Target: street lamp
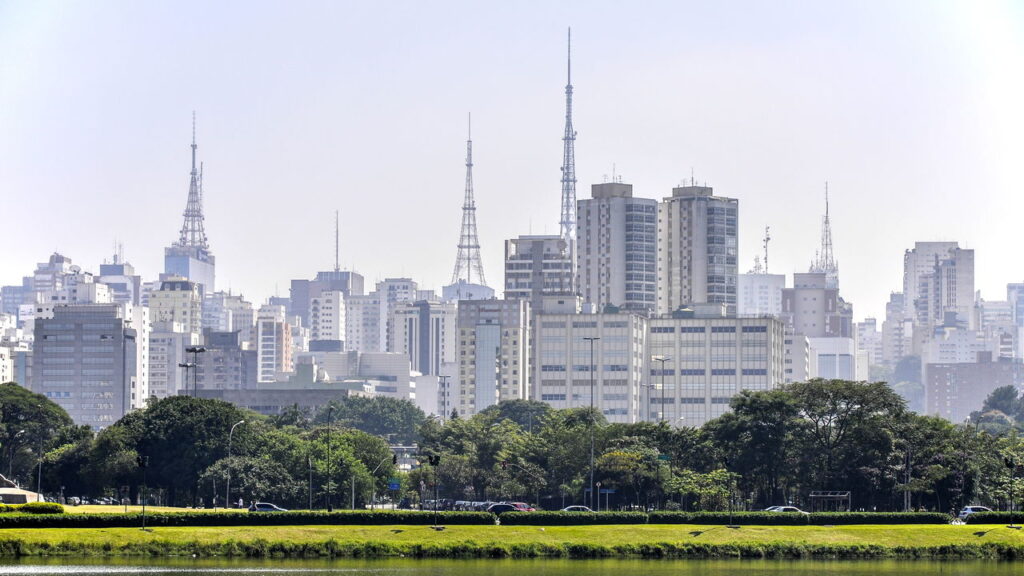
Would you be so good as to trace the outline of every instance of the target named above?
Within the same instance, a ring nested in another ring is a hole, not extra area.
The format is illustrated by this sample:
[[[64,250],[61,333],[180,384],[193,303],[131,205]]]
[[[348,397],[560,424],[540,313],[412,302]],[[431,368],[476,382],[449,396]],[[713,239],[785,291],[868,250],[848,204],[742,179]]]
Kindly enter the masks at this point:
[[[393,464],[397,464],[397,454],[392,453],[389,457],[384,457],[371,473],[371,486],[372,490],[371,503],[371,510],[375,510],[376,483],[374,476],[380,468],[386,461],[391,460]]]
[[[187,363],[178,363],[178,367],[184,368],[185,372],[184,387],[186,397],[188,393],[189,370],[196,366],[192,363],[185,362]]]
[[[332,420],[333,405],[328,405],[327,419],[328,423],[327,438],[327,486],[326,507],[328,512],[332,511],[331,501],[332,491],[332,480],[331,476],[332,470],[331,442]]]
[[[15,441],[21,434],[25,433],[25,429],[19,431],[14,434],[10,441],[9,454],[8,479],[13,481],[12,476],[12,471],[15,445]]]
[[[598,337],[583,337],[583,340],[588,341],[590,345],[590,363],[588,367],[590,374],[590,389],[591,387],[590,400],[591,407],[590,416],[590,480],[589,482],[590,494],[589,506],[594,507],[594,443],[595,414],[594,416],[595,404],[594,400],[595,392],[594,342],[601,339]]]
[[[197,397],[197,389],[198,359],[198,354],[207,352],[206,347],[196,346],[185,348],[185,352],[193,355],[192,363],[193,373],[193,397]]]
[[[666,361],[670,361],[671,358],[663,356],[653,356],[652,360],[660,363],[661,387],[661,400],[660,421],[665,422],[665,372],[664,365]]]
[[[233,433],[236,427],[245,423],[244,419],[235,423],[231,428],[229,432],[229,441],[227,455],[227,463],[226,461],[227,471],[226,493],[225,500],[225,507],[230,509],[230,493],[231,471],[231,464],[230,462]]]

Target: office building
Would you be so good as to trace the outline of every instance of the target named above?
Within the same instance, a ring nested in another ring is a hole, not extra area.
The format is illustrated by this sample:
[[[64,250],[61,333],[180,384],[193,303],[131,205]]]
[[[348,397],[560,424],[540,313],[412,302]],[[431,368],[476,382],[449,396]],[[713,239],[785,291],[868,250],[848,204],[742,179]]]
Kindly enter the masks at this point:
[[[726,305],[728,314],[735,315],[737,309],[738,259],[738,200],[714,196],[712,187],[692,185],[674,188],[672,195],[659,204],[658,219],[658,313],[669,313],[694,303],[721,303]]]
[[[575,278],[571,247],[565,239],[557,235],[545,236],[523,236],[505,241],[505,273],[504,298],[530,301],[530,306],[536,308],[545,294],[574,294]]]
[[[526,399],[529,391],[530,347],[530,305],[528,300],[507,300],[459,301],[458,306],[458,391],[459,397],[454,407],[462,415],[472,415],[500,401]]]
[[[409,359],[413,369],[424,375],[440,375],[442,365],[456,361],[458,327],[457,323],[458,303],[421,300],[411,303],[396,303],[391,313],[388,351],[405,354]]]
[[[577,212],[577,269],[580,293],[585,303],[594,305],[598,311],[610,307],[641,312],[652,312],[655,307],[657,276],[657,217],[658,205],[657,200],[633,197],[632,186],[618,181],[592,185],[592,198],[579,200]]]
[[[763,315],[780,316],[782,312],[782,295],[786,283],[784,274],[771,274],[760,272],[751,272],[738,275],[738,299],[737,308],[738,314],[742,316],[755,315]]]
[[[202,308],[203,298],[200,285],[180,277],[171,277],[162,281],[158,290],[152,292],[149,297],[149,308],[153,322],[176,322],[181,324],[187,331],[197,335],[202,335]]]

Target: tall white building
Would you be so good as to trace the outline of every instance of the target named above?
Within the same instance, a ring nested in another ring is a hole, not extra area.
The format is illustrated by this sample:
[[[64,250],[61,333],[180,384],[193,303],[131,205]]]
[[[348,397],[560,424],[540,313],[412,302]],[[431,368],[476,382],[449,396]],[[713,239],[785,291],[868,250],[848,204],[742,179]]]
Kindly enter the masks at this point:
[[[949,324],[951,317],[968,329],[975,329],[974,251],[959,248],[956,242],[917,242],[912,250],[907,250],[904,256],[904,301],[907,308],[907,316],[913,319],[915,336],[914,343],[915,351],[920,351],[935,327]]]
[[[877,318],[865,318],[864,321],[856,324],[857,341],[857,350],[866,354],[869,365],[879,365],[883,363],[883,342],[882,333],[879,329]]]
[[[694,303],[725,303],[729,314],[735,314],[737,309],[738,259],[738,200],[714,196],[712,188],[704,186],[686,186],[673,188],[673,193],[658,206],[658,312],[664,314]]]
[[[339,290],[325,290],[310,298],[309,325],[310,339],[314,341],[333,341],[344,342],[346,338],[346,322],[345,293]]]
[[[257,318],[257,382],[264,383],[277,382],[279,373],[293,371],[293,345],[291,325],[288,321],[284,306],[272,305],[261,305]]]
[[[737,309],[739,315],[765,315],[780,316],[782,311],[782,295],[786,283],[784,274],[751,273],[738,274],[738,302]]]
[[[527,399],[529,389],[530,349],[530,305],[527,300],[460,301],[458,305],[458,391],[458,400],[454,407],[463,415],[472,415],[503,400]]]
[[[597,314],[537,314],[534,319],[535,343],[531,399],[542,401],[557,409],[589,407],[593,406],[602,412],[611,423],[633,423],[646,418],[643,403],[646,398],[643,388],[644,384],[647,322],[644,317],[629,313],[601,313]],[[591,341],[587,338],[593,338],[593,358],[591,358]],[[580,223],[586,218],[580,215]]]
[[[252,303],[245,300],[243,295],[220,291],[207,295],[203,298],[202,313],[202,322],[203,328],[218,332],[227,332],[240,331],[239,338],[244,347],[252,346],[254,341],[255,315]]]
[[[152,292],[149,297],[149,303],[150,313],[154,322],[178,322],[188,331],[198,335],[202,335],[202,297],[200,284],[178,277],[173,277],[161,282],[158,290]]]
[[[579,289],[585,303],[595,305],[599,311],[610,305],[626,310],[653,311],[655,307],[657,275],[657,200],[633,197],[632,186],[618,181],[592,185],[592,198],[579,200],[577,212],[577,272],[579,276]]]
[[[414,370],[424,375],[440,375],[442,365],[456,361],[458,327],[457,326],[458,303],[422,300],[411,303],[396,303],[391,313],[389,350],[407,355]]]
[[[382,352],[386,350],[387,342],[381,340],[382,331],[385,335],[387,318],[381,318],[381,300],[378,292],[373,292],[367,295],[351,295],[346,298],[346,337],[345,346],[346,350],[369,353],[374,352]]]

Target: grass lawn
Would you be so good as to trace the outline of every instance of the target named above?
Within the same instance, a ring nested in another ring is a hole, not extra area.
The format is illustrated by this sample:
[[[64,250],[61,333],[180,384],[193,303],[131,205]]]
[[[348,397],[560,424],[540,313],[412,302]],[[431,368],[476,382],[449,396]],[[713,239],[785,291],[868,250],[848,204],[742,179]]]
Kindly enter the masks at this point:
[[[438,532],[427,526],[321,526],[159,527],[148,533],[136,528],[78,529],[0,529],[0,545],[16,540],[25,554],[92,552],[103,554],[182,554],[194,550],[201,555],[221,555],[256,543],[268,555],[277,543],[282,555],[306,554],[329,541],[347,550],[346,555],[380,555],[417,554],[416,549],[424,547],[440,550],[461,550],[463,555],[472,555],[474,550],[499,550],[510,556],[528,550],[527,555],[565,555],[565,550],[605,550],[592,556],[645,554],[637,547],[656,546],[712,550],[711,555],[728,555],[729,546],[759,547],[763,552],[782,547],[815,555],[814,550],[876,550],[867,554],[884,555],[880,549],[918,549],[953,547],[1011,548],[1024,556],[1024,533],[998,525],[857,525],[832,527],[810,526],[753,526],[737,529],[704,525],[607,525],[601,526],[452,526]],[[477,556],[495,555],[491,552],[474,552]],[[238,555],[254,555],[246,550]],[[308,545],[306,551],[294,551]]]

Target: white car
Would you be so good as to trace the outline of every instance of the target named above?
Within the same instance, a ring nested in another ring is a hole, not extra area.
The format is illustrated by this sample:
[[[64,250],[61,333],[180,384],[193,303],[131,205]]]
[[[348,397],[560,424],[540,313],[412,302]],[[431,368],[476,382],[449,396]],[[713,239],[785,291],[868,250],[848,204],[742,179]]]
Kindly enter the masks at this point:
[[[992,511],[989,507],[973,505],[975,506],[967,506],[962,509],[957,517],[961,520],[964,520],[970,515],[977,512],[990,512]]]
[[[569,506],[562,509],[561,511],[566,512],[593,512],[593,510],[586,506],[578,505],[572,505],[574,506]]]
[[[793,513],[810,514],[796,507],[792,506],[771,506],[763,511],[770,512],[789,513]]]

